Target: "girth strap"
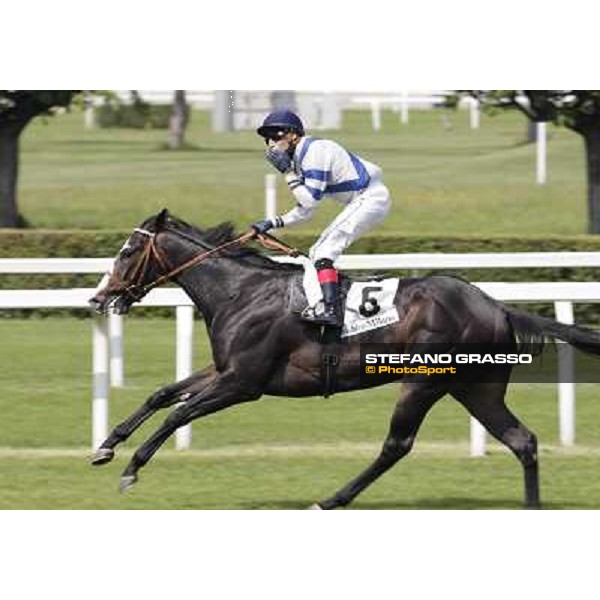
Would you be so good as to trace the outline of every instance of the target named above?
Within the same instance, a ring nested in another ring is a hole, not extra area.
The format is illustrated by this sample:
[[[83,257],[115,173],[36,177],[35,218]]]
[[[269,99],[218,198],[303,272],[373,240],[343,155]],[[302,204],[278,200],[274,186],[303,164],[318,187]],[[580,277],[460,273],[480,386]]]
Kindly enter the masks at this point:
[[[339,364],[339,356],[341,336],[341,327],[324,326],[322,331],[321,340],[321,368],[322,394],[326,399],[335,392],[337,368]]]

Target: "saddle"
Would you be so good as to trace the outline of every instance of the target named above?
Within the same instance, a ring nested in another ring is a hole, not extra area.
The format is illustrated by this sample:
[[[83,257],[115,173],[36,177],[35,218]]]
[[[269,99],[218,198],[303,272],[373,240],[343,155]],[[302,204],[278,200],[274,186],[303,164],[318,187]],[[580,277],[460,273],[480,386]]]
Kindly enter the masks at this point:
[[[323,382],[323,396],[327,398],[332,394],[335,388],[335,376],[337,367],[339,363],[339,347],[341,340],[343,326],[322,326],[321,333],[321,378]],[[294,314],[298,314],[309,308],[303,282],[305,274],[299,275],[292,278],[289,289],[288,300],[288,311]],[[365,281],[370,283],[383,281],[383,277],[371,277],[364,279],[351,279],[340,273],[338,281],[339,288],[338,292],[339,308],[343,317],[341,322],[345,321],[347,298],[354,281]],[[301,254],[298,250],[288,245],[268,233],[253,234],[264,247],[277,250],[289,256],[296,257]],[[378,313],[381,308],[376,301],[368,297],[368,292],[380,291],[384,288],[378,286],[365,289],[358,310],[361,316],[365,318],[372,317]],[[398,320],[397,311],[394,318],[388,323]],[[376,323],[375,328],[382,325]],[[385,319],[382,324],[387,324]]]
[[[327,398],[334,393],[336,384],[336,374],[339,361],[342,327],[322,326],[320,340],[321,346],[321,367],[322,395]],[[292,279],[290,284],[288,306],[289,311],[294,314],[300,314],[309,307],[304,288],[302,275],[298,275]],[[345,313],[347,297],[353,281],[382,281],[381,277],[356,278],[352,279],[340,273],[339,282],[339,299],[340,305],[339,310],[343,316]]]

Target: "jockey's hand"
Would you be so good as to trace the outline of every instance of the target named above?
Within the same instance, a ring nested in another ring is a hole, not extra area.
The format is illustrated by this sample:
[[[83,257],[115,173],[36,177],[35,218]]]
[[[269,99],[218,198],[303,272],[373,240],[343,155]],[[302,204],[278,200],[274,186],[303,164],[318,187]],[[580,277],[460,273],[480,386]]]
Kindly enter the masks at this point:
[[[251,225],[252,229],[258,234],[264,234],[274,226],[270,218],[265,220],[261,220]]]
[[[292,159],[286,151],[282,151],[275,148],[269,148],[266,152],[265,156],[267,161],[276,169],[283,174],[288,173],[292,171]]]

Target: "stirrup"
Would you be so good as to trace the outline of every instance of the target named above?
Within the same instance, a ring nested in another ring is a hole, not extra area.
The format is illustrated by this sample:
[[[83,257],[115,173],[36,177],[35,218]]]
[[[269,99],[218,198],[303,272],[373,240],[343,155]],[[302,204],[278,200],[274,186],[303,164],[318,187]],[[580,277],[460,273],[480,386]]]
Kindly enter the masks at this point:
[[[336,311],[328,312],[324,309],[323,305],[321,302],[315,307],[307,307],[300,315],[301,319],[316,325],[340,327],[342,323]]]
[[[324,304],[323,300],[319,300],[316,304],[312,306],[308,306],[302,311],[300,315],[302,319],[306,318],[307,319],[313,319],[317,315],[321,315],[324,311]]]

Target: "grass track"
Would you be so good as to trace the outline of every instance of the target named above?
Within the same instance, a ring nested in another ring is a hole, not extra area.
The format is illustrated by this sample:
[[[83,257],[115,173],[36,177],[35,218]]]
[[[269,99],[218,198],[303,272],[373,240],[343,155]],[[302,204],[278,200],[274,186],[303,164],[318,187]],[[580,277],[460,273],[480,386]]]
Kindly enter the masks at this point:
[[[157,457],[141,475],[138,485],[128,494],[120,495],[117,490],[119,475],[126,464],[124,458],[119,458],[112,464],[98,469],[90,467],[82,457],[0,459],[0,508],[51,509],[301,509],[329,495],[364,468],[368,459],[364,456],[326,456],[208,457],[168,452]],[[512,457],[504,453],[494,453],[483,459],[417,453],[407,458],[359,497],[351,509],[521,509],[522,496],[520,468]],[[542,452],[541,465],[542,497],[546,509],[597,509],[600,486],[597,475],[598,457],[546,455]]]
[[[91,334],[88,320],[53,318],[38,320],[1,320],[0,364],[11,366],[0,371],[0,414],[0,508],[96,509],[227,508],[301,508],[334,492],[366,466],[381,444],[398,391],[395,385],[360,393],[342,394],[329,399],[282,400],[268,397],[256,403],[237,407],[195,422],[192,451],[177,453],[169,441],[142,473],[138,486],[129,495],[120,496],[117,491],[120,474],[130,453],[155,429],[165,414],[155,416],[121,448],[114,463],[95,469],[86,462],[90,433]],[[462,409],[448,398],[436,405],[424,423],[413,453],[362,495],[353,508],[519,508],[521,500],[521,470],[516,460],[495,442],[490,443],[490,456],[480,460],[468,458],[468,418]],[[578,385],[577,446],[572,452],[558,448],[556,393],[553,385],[515,385],[510,388],[509,405],[539,437],[541,445],[542,496],[549,508],[600,508],[600,480],[597,475],[600,446],[600,399],[595,385]],[[110,423],[114,426],[155,389],[173,378],[174,323],[160,319],[127,319],[125,326],[126,387],[111,394]],[[205,365],[209,355],[202,327],[197,328],[194,365]]]
[[[174,453],[168,443],[141,475],[140,486],[124,498],[115,491],[126,459],[163,418],[157,415],[127,442],[113,465],[93,470],[85,460],[90,434],[91,327],[88,320],[44,319],[0,321],[0,365],[0,508],[301,508],[332,493],[362,469],[382,441],[398,390],[393,386],[328,399],[280,400],[269,398],[203,419],[194,425],[193,451]],[[480,131],[468,130],[466,113],[449,113],[452,129],[442,128],[440,111],[412,112],[410,126],[402,127],[393,113],[383,113],[383,132],[372,134],[367,111],[347,113],[336,139],[384,168],[395,209],[381,230],[433,235],[464,234],[577,234],[585,232],[585,176],[582,143],[577,136],[563,129],[550,129],[548,186],[534,185],[534,146],[524,144],[525,122],[521,115],[483,116]],[[129,228],[164,206],[199,226],[232,219],[240,228],[262,215],[264,164],[261,142],[250,132],[221,135],[211,134],[206,113],[193,113],[188,140],[195,148],[174,154],[160,149],[166,135],[161,131],[83,130],[83,116],[76,112],[53,119],[35,121],[23,134],[20,191],[21,210],[36,227]],[[353,508],[519,508],[521,500],[521,472],[516,460],[492,442],[490,457],[475,460],[467,457],[468,418],[454,402],[442,399],[428,417],[418,438],[415,452],[359,498]],[[555,386],[511,386],[508,403],[541,440],[542,497],[549,508],[599,508],[598,454],[600,447],[600,401],[596,386],[578,386],[577,451],[557,450],[557,423]],[[114,426],[154,390],[172,380],[174,371],[174,324],[169,321],[130,319],[125,324],[126,387],[111,393],[110,423]],[[325,204],[304,231],[318,232],[339,209]],[[210,360],[205,337],[196,335],[195,364],[200,367]],[[279,182],[280,207],[289,206],[289,195]]]

